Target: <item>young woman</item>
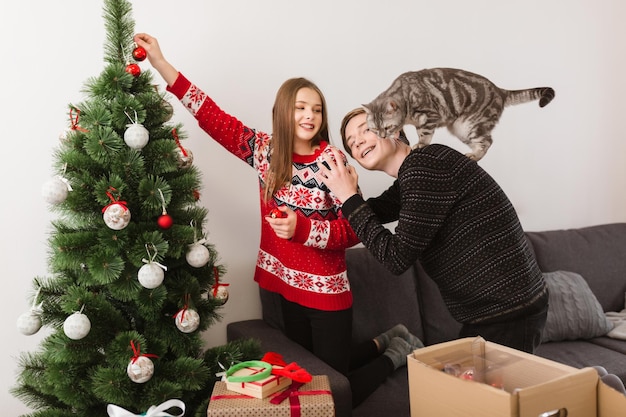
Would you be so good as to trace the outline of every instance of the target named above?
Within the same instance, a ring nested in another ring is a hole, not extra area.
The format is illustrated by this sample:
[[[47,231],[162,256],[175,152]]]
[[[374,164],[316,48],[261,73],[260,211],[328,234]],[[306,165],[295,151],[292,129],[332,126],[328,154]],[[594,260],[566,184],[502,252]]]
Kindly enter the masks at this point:
[[[492,177],[473,161],[449,147],[435,144],[414,150],[397,138],[381,139],[367,128],[365,109],[355,109],[344,117],[341,127],[344,148],[365,169],[383,171],[396,179],[392,186],[378,197],[365,201],[357,191],[358,176],[354,168],[335,163],[332,158],[324,158],[330,169],[320,164],[319,177],[343,203],[342,211],[363,243],[378,260],[394,273],[401,273],[418,260],[432,279],[436,282],[449,309],[456,320],[463,324],[459,337],[480,335],[488,340],[532,353],[539,344],[547,313],[548,293],[540,270],[528,246],[516,213],[508,198]],[[383,227],[382,222],[398,221],[395,234]]]
[[[314,180],[322,154],[331,157],[325,99],[318,87],[306,78],[295,78],[285,81],[277,93],[273,109],[273,132],[271,136],[248,127],[236,118],[226,113],[201,90],[188,80],[165,59],[155,38],[145,33],[135,35],[135,42],[146,50],[148,60],[168,84],[168,88],[194,116],[202,129],[234,155],[253,167],[258,173],[262,221],[261,238],[254,279],[264,289],[280,294],[286,334],[342,373],[349,375],[350,364],[367,362],[370,377],[351,382],[354,405],[358,404],[398,367],[405,364],[407,354],[422,344],[418,338],[410,334],[404,326],[397,326],[376,337],[351,355],[352,299],[345,263],[345,249],[358,243],[358,239],[347,221],[341,214],[340,203],[326,187]],[[345,163],[345,156],[337,152],[336,157]],[[269,215],[276,208],[282,215]]]

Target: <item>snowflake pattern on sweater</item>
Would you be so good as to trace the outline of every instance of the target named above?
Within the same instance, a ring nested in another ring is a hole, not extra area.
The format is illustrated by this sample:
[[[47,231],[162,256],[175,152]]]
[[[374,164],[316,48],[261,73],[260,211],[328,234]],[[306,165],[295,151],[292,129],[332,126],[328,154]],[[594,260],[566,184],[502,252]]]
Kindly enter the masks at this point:
[[[296,212],[298,219],[294,236],[289,240],[278,238],[266,221],[262,218],[261,227],[261,240],[256,264],[255,279],[262,288],[279,293],[289,300],[311,308],[326,310],[340,310],[352,306],[352,297],[345,264],[345,249],[359,242],[358,238],[341,212],[341,203],[323,183],[318,182],[315,175],[322,153],[332,154],[328,142],[322,142],[319,149],[312,155],[293,155],[293,170],[291,183],[283,187],[267,202],[262,198],[271,154],[271,136],[250,128],[218,107],[208,95],[179,73],[178,79],[168,90],[177,96],[186,109],[197,119],[199,126],[228,151],[255,169],[259,180],[259,194],[262,217],[276,206],[286,206]]]

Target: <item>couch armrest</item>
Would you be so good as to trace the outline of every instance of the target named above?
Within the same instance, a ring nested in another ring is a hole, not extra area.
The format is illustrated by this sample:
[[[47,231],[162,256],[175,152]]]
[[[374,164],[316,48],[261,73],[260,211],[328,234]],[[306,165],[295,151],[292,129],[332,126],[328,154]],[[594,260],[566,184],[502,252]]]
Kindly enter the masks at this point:
[[[266,352],[270,351],[280,353],[287,363],[295,362],[313,375],[327,375],[329,380],[335,405],[335,412],[337,417],[351,416],[351,392],[349,380],[343,375],[318,358],[300,345],[287,338],[285,334],[260,319],[228,323],[227,328],[227,340],[232,341],[238,339],[254,338],[260,341],[262,351]]]

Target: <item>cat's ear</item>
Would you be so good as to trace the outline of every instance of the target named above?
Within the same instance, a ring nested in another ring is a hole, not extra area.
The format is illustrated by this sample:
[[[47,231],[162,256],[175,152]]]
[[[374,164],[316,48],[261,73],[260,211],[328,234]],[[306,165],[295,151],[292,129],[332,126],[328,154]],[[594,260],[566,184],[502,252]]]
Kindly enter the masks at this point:
[[[370,114],[371,112],[370,107],[369,109],[370,104],[362,104],[361,106],[363,107],[367,114]]]
[[[387,113],[393,113],[397,111],[398,107],[399,107],[397,102],[394,100],[390,99],[387,103],[386,110]]]
[[[395,102],[395,100],[387,100],[387,104],[385,107],[385,114],[389,115],[394,114],[398,111],[398,103]]]

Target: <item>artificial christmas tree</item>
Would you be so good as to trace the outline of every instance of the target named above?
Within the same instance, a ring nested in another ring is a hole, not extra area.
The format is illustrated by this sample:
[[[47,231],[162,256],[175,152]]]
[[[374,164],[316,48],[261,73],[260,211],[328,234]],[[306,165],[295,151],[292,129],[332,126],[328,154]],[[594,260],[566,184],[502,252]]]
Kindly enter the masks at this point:
[[[18,381],[11,393],[35,410],[30,417],[105,416],[112,410],[124,409],[135,415],[164,406],[184,404],[186,416],[204,416],[217,373],[237,362],[260,357],[258,346],[251,340],[204,350],[200,332],[219,319],[218,309],[226,300],[215,296],[225,267],[217,263],[216,248],[205,240],[203,231],[207,210],[199,205],[200,171],[194,166],[190,151],[182,147],[182,126],[171,124],[172,107],[138,64],[146,55],[131,42],[134,30],[130,4],[125,0],[104,0],[104,16],[106,32],[104,71],[85,83],[86,100],[68,107],[69,129],[63,133],[53,161],[57,175],[43,186],[44,201],[57,213],[49,240],[49,277],[35,277],[32,308],[18,319],[18,329],[25,335],[35,334],[43,324],[51,330],[36,353],[22,353]]]

